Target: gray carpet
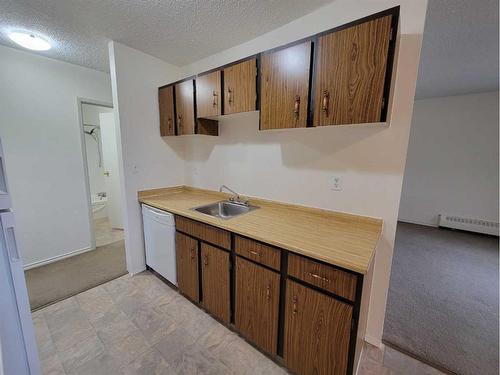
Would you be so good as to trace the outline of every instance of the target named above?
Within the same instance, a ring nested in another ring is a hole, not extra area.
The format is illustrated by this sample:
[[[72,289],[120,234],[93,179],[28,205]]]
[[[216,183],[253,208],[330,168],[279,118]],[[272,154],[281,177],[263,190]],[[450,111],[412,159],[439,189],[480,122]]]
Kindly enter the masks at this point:
[[[126,266],[124,240],[98,247],[94,250],[65,259],[43,266],[32,269],[25,272],[26,281],[32,311],[47,305],[69,297],[123,275],[127,273]]]
[[[499,324],[499,267],[498,238],[482,235],[403,223],[398,223],[383,338],[385,342],[427,362],[461,375],[493,375],[499,373],[499,344],[498,340]]]

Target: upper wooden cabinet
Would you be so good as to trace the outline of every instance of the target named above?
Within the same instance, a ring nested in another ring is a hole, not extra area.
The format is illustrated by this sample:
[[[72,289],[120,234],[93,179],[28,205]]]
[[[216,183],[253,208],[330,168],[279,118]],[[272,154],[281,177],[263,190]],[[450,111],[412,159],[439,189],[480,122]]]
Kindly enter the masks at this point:
[[[158,88],[159,104],[160,130],[161,136],[188,135],[198,134],[218,136],[218,120],[203,118],[195,118],[196,114],[195,95],[196,89],[196,81],[193,79],[189,79]],[[219,88],[220,86],[220,77],[219,79]]]
[[[175,95],[176,113],[177,117],[176,122],[178,135],[195,134],[195,122],[194,99],[194,80],[190,79],[179,83],[175,85]]]
[[[261,76],[260,123],[260,130],[305,127],[307,126],[308,112],[308,99],[312,41],[308,41],[303,43],[275,51],[262,53],[260,72]]]
[[[256,59],[254,58],[229,66],[223,70],[224,84],[224,114],[231,114],[241,112],[253,111],[256,110],[256,80],[257,76]]]
[[[383,108],[385,104],[383,98],[388,58],[388,52],[391,35],[391,27],[392,15],[388,15],[318,37],[317,48],[314,93],[314,126],[380,122]]]
[[[196,94],[197,118],[212,117],[221,115],[221,71],[217,71],[199,76],[196,79]]]
[[[175,135],[175,124],[174,101],[174,90],[173,86],[168,86],[159,89],[158,93],[159,103],[160,127],[160,132],[161,136],[170,136]]]
[[[399,7],[394,7],[290,44],[260,53],[256,56],[221,67],[216,70],[199,75],[196,79],[173,84],[176,89],[159,88],[160,114],[160,129],[162,135],[206,134],[218,136],[218,123],[213,119],[221,115],[260,110],[260,130],[278,129],[386,122],[388,109],[399,16]],[[175,112],[174,121],[170,120]]]

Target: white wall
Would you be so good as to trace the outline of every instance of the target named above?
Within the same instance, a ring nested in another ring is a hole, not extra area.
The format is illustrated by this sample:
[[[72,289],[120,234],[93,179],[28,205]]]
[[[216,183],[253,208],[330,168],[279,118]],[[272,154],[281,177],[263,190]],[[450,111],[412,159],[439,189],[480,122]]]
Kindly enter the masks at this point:
[[[78,113],[77,98],[81,97],[110,102],[111,95],[109,75],[104,73],[5,47],[0,45],[0,134],[5,150],[7,170],[14,208],[16,212],[17,234],[24,264],[28,265],[91,247],[89,216],[85,189],[84,168]]]
[[[397,218],[410,124],[421,42],[427,1],[409,1],[373,0],[359,1],[338,0],[314,12],[255,39],[190,65],[185,70],[185,75],[201,72],[267,49],[290,42],[397,5],[401,4],[401,33],[392,108],[390,127],[374,126],[354,126],[262,132],[258,132],[258,112],[226,116],[220,123],[220,134],[219,138],[201,137],[186,140],[186,184],[215,190],[222,184],[226,184],[242,194],[382,218],[384,222],[382,237],[378,246],[373,268],[365,279],[363,317],[361,333],[367,340],[376,345],[381,343]],[[329,191],[328,180],[335,175],[343,176],[343,192]]]
[[[437,225],[438,215],[442,213],[498,221],[498,200],[499,156],[498,152],[499,122],[498,112],[499,98],[498,91],[478,94],[417,100],[415,104],[399,214],[399,220],[427,225]]]
[[[122,185],[126,255],[128,272],[134,273],[142,271],[145,267],[142,222],[137,196],[137,192],[144,189],[182,184],[184,180],[183,155],[183,140],[179,138],[161,138],[159,130],[158,95],[158,87],[168,82],[176,80],[180,75],[179,69],[158,59],[115,42],[111,42],[109,46],[113,101],[118,133],[118,156],[121,161],[120,170]]]
[[[90,193],[94,195],[101,192],[106,192],[103,163],[102,162],[102,150],[101,133],[100,129],[96,129],[95,132],[97,136],[98,143],[89,135],[85,133],[85,141],[87,165],[89,176]],[[100,125],[99,114],[113,112],[113,108],[87,104],[83,103],[82,106],[82,116],[84,124],[95,125]],[[92,127],[85,127],[85,130],[90,131]],[[99,150],[101,153],[101,159],[99,156]]]

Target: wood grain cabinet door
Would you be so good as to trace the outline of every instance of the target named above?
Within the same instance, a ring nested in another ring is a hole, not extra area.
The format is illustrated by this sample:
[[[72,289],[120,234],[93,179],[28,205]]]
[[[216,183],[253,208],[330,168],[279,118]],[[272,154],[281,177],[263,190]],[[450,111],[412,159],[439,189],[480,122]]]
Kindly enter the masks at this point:
[[[195,124],[194,101],[194,80],[188,80],[183,82],[182,82],[175,85],[176,111],[177,117],[176,121],[177,129],[177,134],[180,135],[195,134]]]
[[[205,308],[225,323],[229,323],[230,315],[229,263],[229,253],[225,251],[204,243],[201,243],[201,253],[202,295],[202,303]]]
[[[347,370],[352,312],[352,306],[344,303],[293,281],[287,279],[285,310],[284,357],[286,365],[292,372],[300,375],[304,374],[329,375],[345,375]]]
[[[217,116],[221,114],[221,71],[217,71],[199,76],[196,79],[196,95],[197,117],[201,118]]]
[[[273,52],[266,52],[261,55],[261,65],[260,72],[261,76],[260,125],[260,130],[273,129],[306,127],[308,116],[308,101],[309,79],[311,52],[311,42],[306,42]]]
[[[231,114],[241,112],[253,111],[256,110],[256,80],[257,74],[256,63],[256,59],[250,59],[237,64],[232,65],[224,69],[224,114]]]
[[[276,273],[237,256],[236,263],[235,304],[235,325],[237,330],[244,336],[261,348],[271,354],[276,354],[277,346],[279,303],[279,293],[280,275]]]
[[[159,89],[158,93],[159,101],[160,132],[161,136],[171,136],[175,135],[175,129],[174,106],[174,94],[173,96],[174,86],[168,86]]]
[[[319,37],[317,47],[315,87],[314,92],[314,126],[380,122],[383,104],[383,96],[391,28],[391,14]]]
[[[198,264],[198,241],[186,235],[176,232],[176,249],[177,271],[177,280],[180,291],[192,300],[198,303],[199,299],[199,287]]]

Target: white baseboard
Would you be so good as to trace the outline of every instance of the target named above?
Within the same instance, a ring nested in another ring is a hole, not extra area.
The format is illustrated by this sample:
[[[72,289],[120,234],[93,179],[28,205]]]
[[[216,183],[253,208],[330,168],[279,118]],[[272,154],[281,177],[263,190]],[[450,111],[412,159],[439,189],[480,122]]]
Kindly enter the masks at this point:
[[[357,362],[356,367],[353,372],[355,375],[359,374],[360,366],[361,366],[364,353],[365,349],[365,345],[364,344],[360,344],[362,345],[361,351],[359,355],[359,359]],[[377,347],[383,351],[385,350],[385,343],[384,345],[381,341],[380,344],[381,345],[375,345],[373,341],[377,341],[373,339],[374,338],[368,339],[365,337],[365,339],[363,341],[369,344]]]
[[[74,256],[80,254],[93,250],[95,250],[96,249],[91,247],[87,247],[85,248],[76,250],[63,254],[42,260],[30,263],[26,265],[24,265],[24,269],[25,271],[31,269],[52,263],[60,260]]]
[[[145,263],[144,266],[133,270],[128,270],[127,268],[127,272],[128,271],[130,276],[132,276],[140,273],[146,270],[147,269]]]
[[[433,223],[425,222],[420,222],[422,221],[408,219],[402,218],[398,218],[398,221],[412,224],[416,224],[425,226],[434,227],[438,227],[438,226],[437,222]]]
[[[383,344],[381,340],[379,339],[377,339],[369,335],[365,335],[364,340],[368,343],[380,349],[384,348],[383,347]]]

